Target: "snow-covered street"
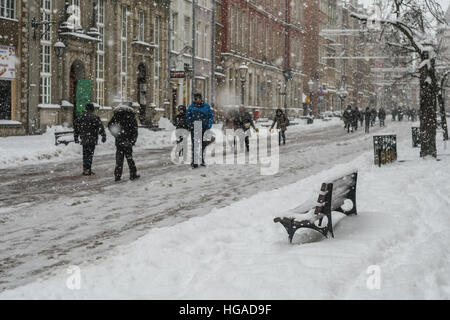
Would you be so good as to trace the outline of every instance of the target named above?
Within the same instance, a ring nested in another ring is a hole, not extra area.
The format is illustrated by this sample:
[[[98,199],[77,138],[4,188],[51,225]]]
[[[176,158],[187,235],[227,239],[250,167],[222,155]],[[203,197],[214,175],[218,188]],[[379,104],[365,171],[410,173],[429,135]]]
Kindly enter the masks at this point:
[[[280,149],[280,171],[274,176],[261,176],[257,166],[210,166],[197,172],[186,166],[175,166],[170,161],[170,148],[137,148],[136,161],[142,177],[138,182],[113,183],[113,155],[105,153],[94,158],[95,177],[80,177],[80,159],[75,159],[2,169],[0,227],[0,278],[2,291],[26,284],[41,278],[56,277],[48,282],[39,282],[11,291],[5,291],[2,297],[88,298],[92,297],[135,298],[229,299],[234,298],[322,298],[363,297],[394,298],[449,297],[448,277],[449,257],[445,244],[448,240],[449,220],[442,209],[449,206],[448,174],[443,174],[448,166],[450,158],[444,157],[433,173],[441,186],[436,193],[423,176],[427,166],[410,147],[410,123],[389,123],[387,128],[373,130],[378,133],[395,133],[399,136],[400,160],[411,160],[379,169],[373,165],[372,136],[360,132],[350,135],[345,133],[340,122],[333,122],[321,127],[296,126],[289,129],[287,145]],[[273,218],[314,198],[321,182],[348,172],[353,168],[361,172],[358,187],[358,217],[346,219],[337,226],[336,239],[300,245],[308,237],[301,233],[292,247],[287,244],[285,230],[272,222]],[[383,273],[383,291],[369,291],[365,288],[366,270],[371,265],[379,265]],[[83,278],[82,291],[70,291],[66,285],[66,268],[71,265],[81,266]],[[411,280],[411,273],[416,274],[417,267],[423,271],[424,284]],[[436,222],[425,219],[428,215],[436,217]],[[406,285],[418,290],[404,290]],[[407,188],[409,192],[396,193]],[[342,282],[352,285],[341,286]]]

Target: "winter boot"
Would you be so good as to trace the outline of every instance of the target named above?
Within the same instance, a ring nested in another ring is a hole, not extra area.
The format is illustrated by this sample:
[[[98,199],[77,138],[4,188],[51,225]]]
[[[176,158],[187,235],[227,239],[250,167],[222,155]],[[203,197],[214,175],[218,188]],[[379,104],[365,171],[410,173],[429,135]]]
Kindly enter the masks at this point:
[[[137,174],[136,170],[132,170],[130,173],[130,180],[136,180],[140,178],[140,175]]]

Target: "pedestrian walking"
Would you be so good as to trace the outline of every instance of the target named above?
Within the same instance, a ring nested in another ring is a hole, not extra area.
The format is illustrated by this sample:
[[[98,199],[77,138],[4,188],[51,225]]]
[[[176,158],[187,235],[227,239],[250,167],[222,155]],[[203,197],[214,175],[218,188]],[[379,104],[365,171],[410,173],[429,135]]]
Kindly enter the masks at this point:
[[[355,131],[359,130],[358,129],[358,125],[359,121],[361,115],[359,109],[355,106],[353,110],[353,116],[352,114],[353,120],[353,126]]]
[[[367,107],[364,114],[365,116],[365,133],[369,133],[370,126],[371,120],[371,110]]]
[[[240,106],[238,115],[237,116],[237,124],[238,128],[242,129],[245,135],[245,143],[246,151],[249,152],[249,144],[250,132],[250,128],[253,128],[256,132],[260,131],[255,127],[254,122],[250,113],[246,112],[244,106]]]
[[[120,105],[114,109],[114,115],[108,124],[108,128],[113,136],[115,137],[116,155],[116,165],[114,173],[115,177],[115,181],[120,181],[122,176],[124,158],[126,158],[128,164],[130,176],[130,180],[135,180],[141,177],[137,173],[137,169],[132,156],[134,146],[138,137],[138,125],[135,112],[130,103]]]
[[[377,111],[375,107],[373,107],[370,113],[371,113],[371,126],[373,127],[375,125],[378,112]]]
[[[380,127],[385,127],[386,112],[385,111],[383,107],[381,107],[378,113],[378,117],[380,121]]]
[[[397,118],[398,111],[396,107],[395,106],[392,110],[392,121],[396,121],[396,116]]]
[[[83,175],[88,176],[96,174],[91,170],[95,149],[98,142],[98,136],[101,135],[102,137],[102,142],[105,143],[106,141],[106,135],[103,124],[98,116],[93,113],[95,109],[93,103],[88,103],[86,106],[85,112],[80,116],[75,119],[74,124],[74,139],[75,143],[81,143],[83,150]]]
[[[345,128],[347,131],[347,133],[353,132],[353,120],[354,114],[351,106],[349,104],[344,112],[343,116]]]
[[[201,94],[197,92],[194,96],[194,100],[189,107],[186,113],[186,118],[188,129],[191,133],[192,151],[192,159],[191,166],[194,168],[198,168],[199,164],[202,166],[205,166],[204,157],[204,150],[207,144],[203,140],[205,132],[211,128],[214,120],[214,116],[210,105],[204,102]],[[196,133],[196,128],[195,123],[198,123],[197,127],[200,131]],[[199,157],[199,152],[201,152],[201,163]]]
[[[271,127],[269,131],[272,131],[276,123],[279,130],[279,145],[281,145],[281,138],[283,141],[283,145],[287,144],[286,143],[286,137],[285,133],[290,123],[288,118],[286,114],[281,110],[283,109],[276,109],[276,114]]]
[[[364,123],[364,113],[362,109],[358,109],[358,119],[360,123],[360,127],[362,128]]]

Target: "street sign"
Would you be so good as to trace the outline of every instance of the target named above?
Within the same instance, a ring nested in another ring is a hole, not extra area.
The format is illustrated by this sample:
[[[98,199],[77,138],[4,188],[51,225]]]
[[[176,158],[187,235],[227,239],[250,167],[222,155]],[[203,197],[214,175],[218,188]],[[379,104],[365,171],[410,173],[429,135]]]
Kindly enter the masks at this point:
[[[184,79],[185,77],[185,71],[183,70],[175,71],[177,70],[171,70],[170,73],[170,78],[173,79]]]

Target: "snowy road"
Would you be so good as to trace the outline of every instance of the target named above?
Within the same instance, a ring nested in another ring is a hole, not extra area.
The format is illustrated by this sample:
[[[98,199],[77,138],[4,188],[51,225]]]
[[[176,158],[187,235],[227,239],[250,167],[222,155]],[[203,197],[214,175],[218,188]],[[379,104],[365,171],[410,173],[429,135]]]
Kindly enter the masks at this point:
[[[287,146],[280,148],[280,172],[273,176],[261,176],[257,166],[212,166],[194,171],[187,166],[177,166],[170,163],[169,149],[138,150],[135,157],[142,178],[134,183],[126,180],[118,184],[113,183],[114,156],[109,155],[95,156],[94,165],[95,177],[80,177],[80,160],[60,162],[0,170],[0,291],[22,285],[52,273],[57,267],[101,259],[114,247],[134,241],[154,227],[171,225],[195,216],[207,214],[214,208],[220,208],[265,190],[270,190],[292,183],[338,164],[346,162],[372,148],[372,135],[365,136],[362,131],[347,136],[340,123],[330,127],[310,130],[294,128],[288,132]],[[377,127],[374,132],[390,132],[389,125],[394,125],[405,132],[409,130],[411,123],[388,124],[388,128],[381,130]],[[125,169],[124,179],[129,176]]]

